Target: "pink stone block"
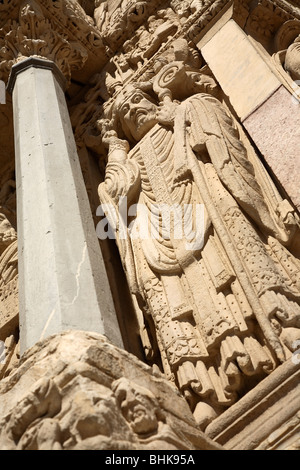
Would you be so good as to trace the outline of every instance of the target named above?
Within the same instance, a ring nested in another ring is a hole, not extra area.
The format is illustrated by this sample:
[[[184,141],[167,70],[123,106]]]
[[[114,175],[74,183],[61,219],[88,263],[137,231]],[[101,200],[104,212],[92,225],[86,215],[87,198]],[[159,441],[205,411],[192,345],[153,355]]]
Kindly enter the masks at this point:
[[[249,116],[242,122],[280,184],[296,207],[300,210],[300,197],[299,180],[300,158],[300,102],[294,97],[282,86],[267,100]]]

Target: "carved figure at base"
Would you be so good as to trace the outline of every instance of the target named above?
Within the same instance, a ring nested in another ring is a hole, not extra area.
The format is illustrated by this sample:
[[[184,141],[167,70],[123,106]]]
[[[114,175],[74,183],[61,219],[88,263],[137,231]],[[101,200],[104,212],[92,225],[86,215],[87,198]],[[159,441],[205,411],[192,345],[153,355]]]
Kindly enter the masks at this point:
[[[135,384],[124,378],[113,383],[113,390],[124,417],[129,424],[133,432],[136,434],[143,449],[148,450],[154,449],[167,450],[175,450],[179,448],[182,450],[189,449],[190,445],[184,436],[177,433],[167,421],[166,416],[154,395],[148,390]]]

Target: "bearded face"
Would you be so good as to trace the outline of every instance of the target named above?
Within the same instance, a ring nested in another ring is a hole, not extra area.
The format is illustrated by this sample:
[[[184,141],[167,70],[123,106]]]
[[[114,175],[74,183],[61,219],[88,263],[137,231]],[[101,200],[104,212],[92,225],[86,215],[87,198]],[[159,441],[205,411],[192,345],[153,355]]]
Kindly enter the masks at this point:
[[[157,106],[153,103],[148,95],[141,91],[138,90],[127,96],[119,107],[119,116],[121,124],[126,136],[137,142],[157,123]]]

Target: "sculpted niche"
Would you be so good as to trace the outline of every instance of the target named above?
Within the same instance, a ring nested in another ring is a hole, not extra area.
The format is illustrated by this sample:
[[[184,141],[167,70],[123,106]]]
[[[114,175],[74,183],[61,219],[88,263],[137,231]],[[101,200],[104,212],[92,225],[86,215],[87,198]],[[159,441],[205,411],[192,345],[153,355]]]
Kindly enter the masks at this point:
[[[292,355],[299,334],[300,306],[299,252],[299,220],[289,203],[281,198],[252,148],[220,97],[218,87],[206,66],[201,69],[190,66],[187,42],[174,43],[173,61],[156,69],[153,80],[128,84],[107,104],[105,114],[99,124],[108,153],[105,181],[99,186],[99,196],[111,226],[115,230],[117,243],[141,324],[141,337],[148,361],[159,366],[169,379],[175,383],[188,402],[199,424],[203,428]]]

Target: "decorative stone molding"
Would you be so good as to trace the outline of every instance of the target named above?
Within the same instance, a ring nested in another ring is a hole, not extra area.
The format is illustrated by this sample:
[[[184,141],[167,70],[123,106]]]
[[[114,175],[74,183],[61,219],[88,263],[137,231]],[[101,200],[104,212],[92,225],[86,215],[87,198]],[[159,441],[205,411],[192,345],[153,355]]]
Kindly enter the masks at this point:
[[[176,41],[185,38],[192,44],[202,47],[202,40],[210,37],[210,31],[214,31],[214,25],[220,29],[220,22],[228,21],[232,17],[242,28],[254,19],[250,16],[259,10],[253,10],[249,0],[209,0],[205,2],[198,2],[198,7],[192,8],[193,2],[189,1],[183,2],[170,1],[170,8],[157,13],[158,18],[153,15],[157,24],[161,23],[159,27],[152,26],[150,21],[135,22],[131,29],[122,27],[122,34],[116,43],[111,39],[106,45],[117,52],[104,68],[102,72],[91,80],[92,87],[85,103],[82,103],[81,109],[77,108],[72,117],[78,143],[82,142],[82,136],[90,125],[85,118],[86,112],[89,121],[92,114],[100,115],[102,101],[107,101],[116,89],[131,81],[146,81],[154,75],[154,71],[162,57],[167,56],[168,52]],[[277,15],[275,23],[279,25],[293,18],[294,10],[285,3],[264,1],[264,4],[272,16]],[[121,18],[121,13],[136,3],[123,1],[116,9],[111,21],[102,32],[105,42],[105,35],[108,30],[112,31],[118,27],[114,17]],[[90,146],[100,146],[92,135],[89,139]],[[152,2],[147,2],[148,14],[152,6]],[[106,2],[102,2],[99,7],[105,8]],[[275,29],[272,38],[274,42]]]
[[[250,5],[249,14],[245,28],[247,33],[248,33],[258,41],[270,52],[274,52],[274,41],[278,31],[285,22],[297,19],[300,19],[300,9],[288,2],[280,0],[271,1],[269,0],[261,0],[256,4]]]
[[[239,402],[226,412],[207,428],[207,435],[218,442],[229,450],[299,450],[300,442],[299,432],[300,428],[299,403],[299,381],[300,375],[299,360],[294,357],[295,361],[289,361],[282,365]]]
[[[170,1],[170,8],[159,10],[156,14],[151,16],[140,27],[140,22],[134,23],[134,29],[122,28],[122,35],[115,44],[114,40],[109,40],[109,46],[112,50],[119,49],[99,74],[95,75],[90,82],[92,86],[85,100],[71,115],[72,120],[78,145],[82,145],[82,140],[89,141],[89,145],[99,147],[99,139],[93,137],[96,131],[92,130],[91,116],[100,118],[103,102],[109,100],[113,94],[125,84],[134,81],[147,81],[155,76],[155,69],[170,61],[170,51],[173,47],[179,51],[182,39],[187,40],[191,46],[189,54],[195,56],[194,60],[190,59],[194,67],[201,67],[201,60],[195,46],[200,33],[216,21],[226,11],[232,6],[232,1],[220,0],[209,0],[205,2],[193,2],[189,1],[183,2]],[[148,15],[151,9],[157,3],[153,0],[147,3]],[[123,2],[124,4],[133,6],[135,2]],[[186,4],[186,11],[183,15],[183,4]],[[115,23],[111,25],[112,30],[117,27]],[[117,8],[116,13],[120,13]]]
[[[18,260],[17,237],[16,231],[3,213],[0,213],[0,301],[1,305],[0,322],[0,344],[3,345],[3,356],[0,360],[0,379],[9,374],[12,368],[17,365],[19,352],[18,335],[19,310],[18,297]]]
[[[0,5],[0,14],[1,12],[0,19],[0,26],[3,26],[8,20],[13,18],[15,15],[18,9],[20,3],[19,0],[3,0]]]

